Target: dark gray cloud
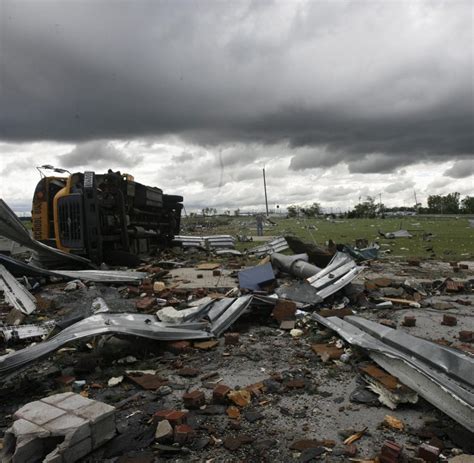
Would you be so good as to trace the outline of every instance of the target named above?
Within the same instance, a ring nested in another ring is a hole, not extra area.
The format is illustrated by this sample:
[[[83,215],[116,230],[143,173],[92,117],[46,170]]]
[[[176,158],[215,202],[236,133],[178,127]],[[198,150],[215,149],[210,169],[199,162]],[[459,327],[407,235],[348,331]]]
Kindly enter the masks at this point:
[[[80,144],[68,153],[58,157],[59,167],[72,168],[89,165],[106,166],[114,170],[127,167],[137,166],[143,159],[143,155],[129,155],[115,147],[109,142],[101,140],[96,140]]]
[[[174,155],[171,157],[171,161],[175,163],[181,163],[185,162],[190,161],[192,160],[194,156],[192,153],[186,152],[182,152],[182,153],[178,155]]]
[[[50,140],[87,143],[61,159],[70,166],[94,156],[89,144],[96,140],[118,139],[125,140],[176,134],[187,142],[214,147],[220,157],[217,162],[227,166],[265,158],[265,147],[275,155],[275,146],[285,146],[294,153],[289,169],[297,171],[332,166],[345,161],[353,173],[387,172],[418,162],[468,159],[474,153],[473,59],[473,32],[470,1],[368,2],[357,1],[245,2],[178,2],[139,0],[117,3],[111,0],[81,1],[34,1],[2,0],[0,30],[0,139],[20,141]],[[95,156],[100,155],[109,163],[117,158],[125,167],[134,161],[102,144]]]
[[[448,177],[460,179],[461,178],[466,178],[474,174],[474,158],[471,157],[470,159],[458,161],[450,168],[445,171],[443,175]],[[473,190],[474,189],[474,185],[472,185]]]

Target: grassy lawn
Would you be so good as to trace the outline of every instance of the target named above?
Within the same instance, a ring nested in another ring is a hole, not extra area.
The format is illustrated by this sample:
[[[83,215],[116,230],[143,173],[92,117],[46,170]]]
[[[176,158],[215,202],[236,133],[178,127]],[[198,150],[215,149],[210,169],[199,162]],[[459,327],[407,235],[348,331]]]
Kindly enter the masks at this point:
[[[278,235],[293,234],[306,241],[322,244],[331,239],[337,243],[354,245],[355,239],[362,238],[378,242],[383,250],[391,249],[390,258],[401,257],[433,258],[439,260],[469,260],[474,258],[474,229],[469,227],[468,218],[428,218],[421,216],[414,217],[379,219],[343,219],[332,221],[321,219],[288,219],[284,218],[272,219],[277,225],[271,226],[265,226],[264,235]],[[189,230],[182,230],[186,234],[215,234],[226,233],[234,235],[239,234],[256,235],[255,218],[249,217],[215,217],[217,218],[195,219],[201,224],[209,224],[212,228]],[[406,229],[412,234],[414,238],[385,239],[379,236],[378,231],[391,232],[399,229]],[[429,233],[433,235],[430,241],[423,240],[423,235]],[[238,248],[249,247],[249,243],[239,243]],[[190,224],[190,219],[184,219],[184,225]]]

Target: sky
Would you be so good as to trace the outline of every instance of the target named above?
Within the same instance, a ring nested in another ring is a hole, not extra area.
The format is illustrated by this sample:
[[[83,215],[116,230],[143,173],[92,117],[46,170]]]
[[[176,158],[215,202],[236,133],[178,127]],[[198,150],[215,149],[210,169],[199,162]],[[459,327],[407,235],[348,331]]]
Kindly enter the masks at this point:
[[[40,177],[36,166],[48,164],[75,171],[113,169],[132,174],[137,181],[162,188],[166,193],[183,194],[188,212],[210,206],[221,210],[264,210],[262,169],[266,167],[269,207],[318,202],[327,209],[347,210],[368,196],[374,196],[388,206],[412,206],[416,199],[426,204],[427,195],[458,191],[462,196],[474,194],[474,6],[470,0],[428,1],[406,0],[256,1],[128,0],[0,0],[0,196],[17,212],[29,212],[34,188]]]

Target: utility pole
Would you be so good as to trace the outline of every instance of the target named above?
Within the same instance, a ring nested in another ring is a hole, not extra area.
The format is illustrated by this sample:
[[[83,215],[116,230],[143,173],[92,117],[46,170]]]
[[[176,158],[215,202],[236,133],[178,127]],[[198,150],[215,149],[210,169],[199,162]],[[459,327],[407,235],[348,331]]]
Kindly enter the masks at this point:
[[[415,205],[415,212],[418,208],[418,203],[415,189],[414,191]]]
[[[266,212],[267,218],[269,214],[268,205],[267,192],[266,185],[265,168],[264,166],[263,171],[263,180],[264,186],[265,200]]]

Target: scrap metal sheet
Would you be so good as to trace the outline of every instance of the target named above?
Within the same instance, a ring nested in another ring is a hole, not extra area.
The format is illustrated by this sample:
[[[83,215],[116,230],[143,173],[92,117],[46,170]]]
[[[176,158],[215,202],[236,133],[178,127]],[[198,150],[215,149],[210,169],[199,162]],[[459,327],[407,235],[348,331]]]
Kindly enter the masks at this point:
[[[364,266],[359,266],[346,254],[342,252],[337,252],[333,257],[327,267],[326,267],[316,274],[306,279],[312,286],[318,290],[317,295],[323,299],[324,299],[335,293],[350,283],[364,270]]]
[[[4,266],[0,264],[0,290],[3,291],[5,299],[14,307],[26,315],[30,314],[36,310],[36,300],[32,294],[22,285],[18,282]]]
[[[91,261],[86,258],[64,252],[46,245],[32,238],[29,232],[15,214],[4,201],[0,199],[0,235],[5,237],[35,251],[41,256],[43,255],[50,260],[58,261],[66,263],[73,263],[76,265],[81,264],[82,266],[91,267],[92,265]]]
[[[289,245],[284,237],[280,236],[264,244],[251,249],[247,251],[248,254],[252,254],[257,257],[261,257],[265,255],[270,255],[276,252],[280,252],[289,248]]]
[[[218,235],[202,236],[198,236],[176,235],[173,241],[179,243],[184,247],[198,247],[214,249],[215,248],[222,248],[226,249],[235,247],[235,238],[230,235]]]
[[[131,313],[117,314],[105,314],[101,313],[89,317],[68,327],[47,341],[37,344],[7,355],[0,357],[0,375],[5,375],[25,366],[32,362],[48,355],[68,343],[86,338],[110,333],[134,336],[164,341],[200,339],[208,339],[213,335],[202,329],[188,329],[180,327],[172,327],[157,321],[148,315]]]
[[[128,282],[135,282],[140,281],[149,275],[145,272],[114,270],[47,270],[0,254],[0,264],[3,264],[9,271],[15,275],[20,276],[47,277],[52,276],[60,278],[73,279],[78,279],[88,281],[107,283]]]
[[[428,341],[356,316],[348,316],[342,320],[336,317],[323,318],[317,314],[312,315],[320,323],[335,331],[349,343],[368,350],[373,360],[409,387],[417,392],[428,401],[472,432],[474,432],[474,359],[460,351]]]

